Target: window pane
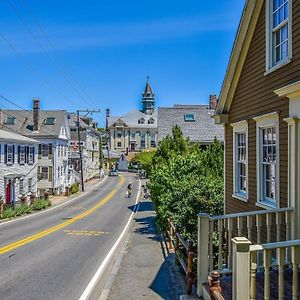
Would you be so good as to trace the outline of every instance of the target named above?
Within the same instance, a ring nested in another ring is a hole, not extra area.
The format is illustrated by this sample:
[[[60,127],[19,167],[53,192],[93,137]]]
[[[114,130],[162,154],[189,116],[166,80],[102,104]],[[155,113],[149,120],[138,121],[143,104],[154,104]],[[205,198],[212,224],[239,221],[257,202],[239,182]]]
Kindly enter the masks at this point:
[[[288,2],[286,2],[284,6],[284,19],[287,19],[288,17]]]
[[[285,42],[281,45],[281,59],[285,59],[288,55],[288,45],[287,41]]]
[[[288,39],[288,27],[286,24],[283,28],[282,26],[281,33],[281,41],[284,41]]]
[[[284,21],[284,9],[282,6],[279,10],[279,24]]]

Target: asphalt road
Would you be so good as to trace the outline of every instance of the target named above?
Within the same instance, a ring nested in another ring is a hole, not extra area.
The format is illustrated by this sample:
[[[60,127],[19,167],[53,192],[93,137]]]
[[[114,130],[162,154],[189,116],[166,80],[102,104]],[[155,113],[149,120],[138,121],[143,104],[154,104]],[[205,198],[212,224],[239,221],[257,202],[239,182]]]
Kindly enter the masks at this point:
[[[44,300],[65,299],[78,299],[85,289],[101,263],[121,233],[129,218],[135,201],[138,189],[138,181],[133,175],[128,174],[118,177],[110,177],[102,184],[93,186],[92,189],[66,205],[53,209],[41,214],[9,223],[0,225],[0,300],[40,299]],[[131,198],[125,198],[126,187],[130,180],[133,185],[133,194]]]

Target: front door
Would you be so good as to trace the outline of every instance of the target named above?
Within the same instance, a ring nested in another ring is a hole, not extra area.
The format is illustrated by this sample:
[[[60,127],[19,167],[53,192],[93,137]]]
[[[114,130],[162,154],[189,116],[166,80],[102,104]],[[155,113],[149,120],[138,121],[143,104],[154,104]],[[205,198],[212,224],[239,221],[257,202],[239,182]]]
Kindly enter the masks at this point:
[[[131,151],[135,151],[135,142],[131,142]]]
[[[11,202],[12,186],[10,178],[7,182],[6,186],[5,201],[6,204],[10,204]]]

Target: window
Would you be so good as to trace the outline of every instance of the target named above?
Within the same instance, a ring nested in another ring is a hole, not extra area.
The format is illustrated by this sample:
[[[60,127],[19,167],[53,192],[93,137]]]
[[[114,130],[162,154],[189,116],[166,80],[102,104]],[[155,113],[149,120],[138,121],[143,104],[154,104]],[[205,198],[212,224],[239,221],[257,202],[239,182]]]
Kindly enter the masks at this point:
[[[119,147],[121,147],[121,142],[117,142],[117,147],[121,148]]]
[[[131,132],[131,139],[135,139],[136,133],[135,132]]]
[[[41,171],[40,176],[41,179],[48,179],[48,167],[41,167]]]
[[[144,124],[145,123],[145,119],[144,118],[140,118],[138,121],[138,124]]]
[[[269,0],[267,8],[268,31],[267,40],[267,47],[268,69],[278,66],[288,61],[289,58],[291,58],[291,35],[290,12],[291,0]]]
[[[141,133],[141,148],[144,149],[145,147],[145,133]]]
[[[151,137],[151,147],[156,147],[155,134],[151,134],[150,139]]]
[[[32,178],[28,178],[28,192],[32,192]]]
[[[195,119],[193,114],[185,114],[184,117],[184,121],[187,122],[195,122]]]
[[[19,164],[23,165],[24,163],[25,165],[25,146],[18,146],[18,160]]]
[[[279,119],[277,113],[273,113],[267,115],[254,118],[257,123],[257,190],[258,204],[270,207],[278,207],[279,205],[279,168],[278,154],[279,146]]]
[[[48,117],[44,120],[44,124],[47,125],[54,125],[55,123],[55,118],[53,117]]]
[[[25,180],[21,179],[19,181],[19,195],[23,195],[24,193],[24,181]]]
[[[231,124],[233,128],[233,194],[232,196],[240,200],[247,201],[248,197],[248,137],[248,125],[247,121],[242,121]]]
[[[6,118],[4,122],[5,125],[14,125],[15,123],[15,117],[9,116],[7,117]]]
[[[148,120],[148,124],[154,124],[154,120],[155,119],[151,118]]]
[[[51,158],[52,154],[52,144],[39,144],[39,156],[46,157],[47,157]]]
[[[117,137],[120,138],[122,137],[122,132],[117,132]]]
[[[58,179],[60,176],[60,166],[59,165],[57,169]]]
[[[5,145],[4,153],[5,157],[5,163],[8,165],[12,165],[14,162],[14,146],[12,145]]]
[[[33,147],[29,147],[28,160],[28,164],[33,164],[34,162],[35,148]]]

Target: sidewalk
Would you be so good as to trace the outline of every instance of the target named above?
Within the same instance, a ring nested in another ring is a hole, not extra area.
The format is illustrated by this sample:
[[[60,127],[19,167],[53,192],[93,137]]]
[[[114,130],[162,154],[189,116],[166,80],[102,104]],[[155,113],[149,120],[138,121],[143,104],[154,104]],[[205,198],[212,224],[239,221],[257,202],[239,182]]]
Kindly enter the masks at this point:
[[[119,299],[179,299],[180,295],[184,294],[184,282],[182,276],[178,274],[178,270],[174,263],[174,255],[171,253],[167,253],[163,242],[160,236],[157,232],[155,224],[155,214],[152,202],[144,199],[140,203],[131,235],[129,239],[128,245],[120,265],[109,292],[108,299],[112,300]]]

